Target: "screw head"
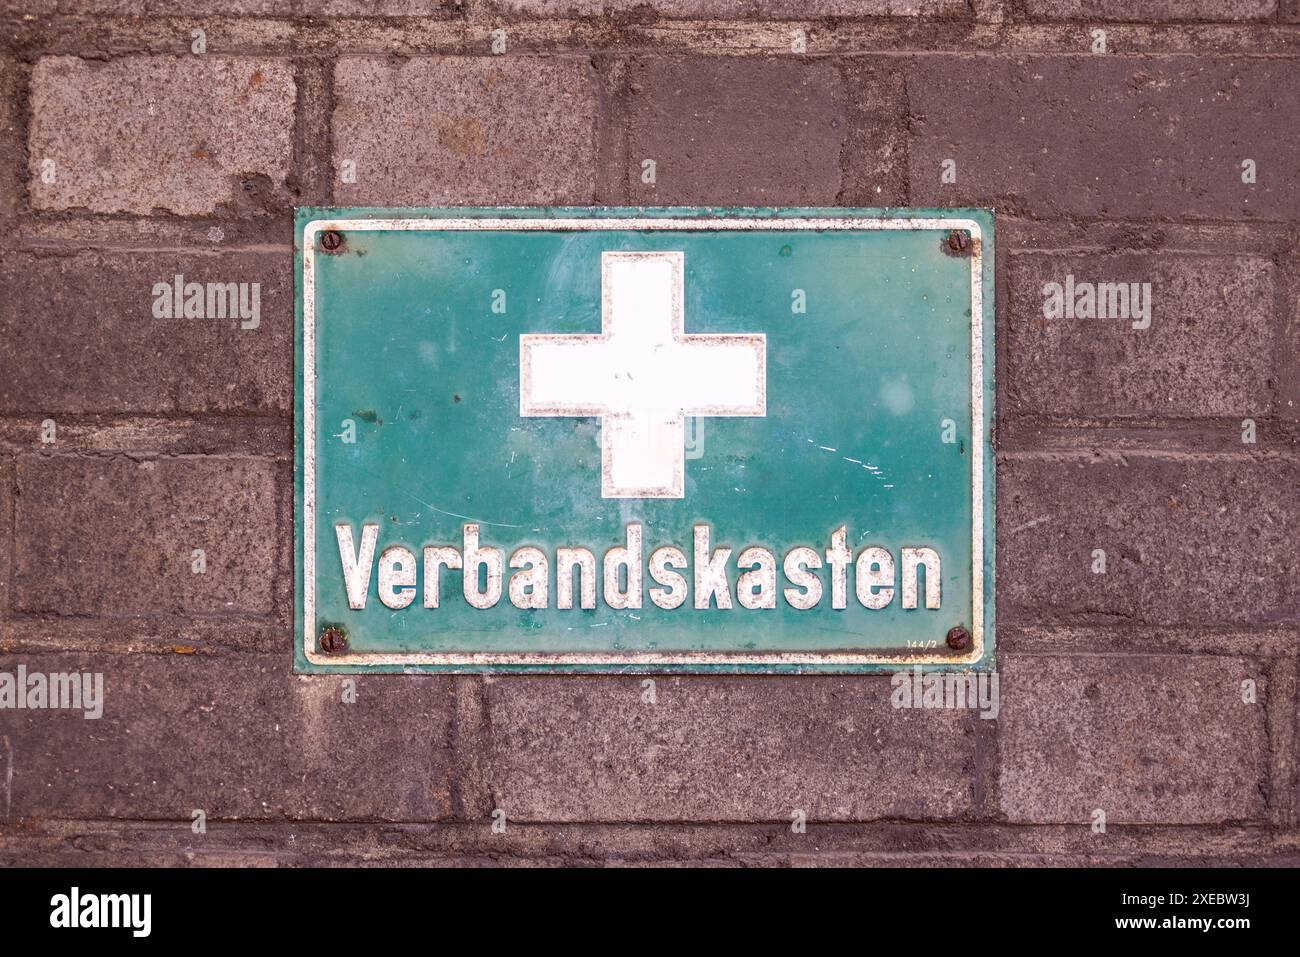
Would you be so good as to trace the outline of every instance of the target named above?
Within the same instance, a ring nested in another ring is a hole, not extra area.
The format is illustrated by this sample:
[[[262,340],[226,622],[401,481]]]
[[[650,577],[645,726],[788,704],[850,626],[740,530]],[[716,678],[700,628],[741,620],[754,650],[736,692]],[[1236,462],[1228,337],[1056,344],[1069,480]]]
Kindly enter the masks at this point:
[[[946,642],[950,648],[960,651],[965,649],[969,646],[971,638],[970,632],[963,626],[959,625],[949,629],[946,638]]]
[[[952,230],[948,236],[947,243],[950,250],[956,253],[965,253],[971,248],[971,237],[965,230]]]
[[[322,233],[320,239],[322,248],[328,251],[334,251],[341,247],[343,239],[340,233],[333,230],[329,230]]]
[[[328,654],[341,654],[347,650],[347,638],[340,629],[334,626],[329,626],[322,631],[319,640],[319,647],[322,652]]]

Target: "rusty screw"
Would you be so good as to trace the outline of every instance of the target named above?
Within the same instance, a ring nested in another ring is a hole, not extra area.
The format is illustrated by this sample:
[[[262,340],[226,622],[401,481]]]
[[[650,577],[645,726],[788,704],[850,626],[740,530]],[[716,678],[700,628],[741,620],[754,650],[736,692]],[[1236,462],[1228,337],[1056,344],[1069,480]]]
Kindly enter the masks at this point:
[[[962,230],[952,230],[948,236],[947,243],[950,250],[955,253],[964,254],[970,250],[971,244],[970,234]]]
[[[319,641],[320,650],[327,654],[341,654],[347,650],[347,638],[340,629],[334,626],[329,626],[322,631]]]
[[[331,230],[321,233],[321,244],[323,249],[327,251],[336,251],[342,244],[342,236],[336,231]]]
[[[971,637],[970,633],[964,626],[958,625],[949,630],[946,637],[946,642],[950,648],[960,651],[968,647]]]

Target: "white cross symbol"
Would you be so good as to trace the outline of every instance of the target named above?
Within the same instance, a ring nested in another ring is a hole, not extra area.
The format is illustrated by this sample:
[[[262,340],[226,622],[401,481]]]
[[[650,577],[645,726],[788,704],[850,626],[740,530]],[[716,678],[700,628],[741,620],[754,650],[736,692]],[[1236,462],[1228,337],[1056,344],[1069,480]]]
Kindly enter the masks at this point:
[[[600,416],[602,424],[602,498],[680,498],[684,496],[685,420],[687,416],[764,416],[766,407],[765,335],[759,334],[685,335],[683,317],[683,252],[602,252],[602,332],[598,335],[521,335],[520,341],[521,416]]]

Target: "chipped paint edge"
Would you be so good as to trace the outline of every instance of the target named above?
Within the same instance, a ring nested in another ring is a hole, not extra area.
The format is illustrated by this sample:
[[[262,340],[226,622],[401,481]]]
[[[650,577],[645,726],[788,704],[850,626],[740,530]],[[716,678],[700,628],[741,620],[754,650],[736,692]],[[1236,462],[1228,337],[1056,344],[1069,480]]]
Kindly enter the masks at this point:
[[[302,224],[301,318],[302,504],[302,642],[299,648],[307,664],[333,670],[381,670],[584,666],[624,671],[668,667],[729,668],[817,668],[906,667],[915,665],[974,666],[984,663],[987,609],[984,602],[986,493],[985,472],[985,391],[983,289],[984,240],[982,225],[974,219],[941,216],[867,216],[852,213],[842,216],[675,217],[671,216],[636,217],[618,216],[516,218],[497,216],[313,218]],[[632,651],[616,653],[440,652],[358,653],[335,657],[314,650],[316,565],[315,558],[316,433],[315,396],[315,237],[323,231],[462,231],[501,230],[546,232],[571,230],[650,231],[846,231],[891,230],[914,231],[964,229],[971,234],[971,421],[973,441],[971,469],[972,527],[971,649],[964,655],[844,651],[794,652],[672,652]]]

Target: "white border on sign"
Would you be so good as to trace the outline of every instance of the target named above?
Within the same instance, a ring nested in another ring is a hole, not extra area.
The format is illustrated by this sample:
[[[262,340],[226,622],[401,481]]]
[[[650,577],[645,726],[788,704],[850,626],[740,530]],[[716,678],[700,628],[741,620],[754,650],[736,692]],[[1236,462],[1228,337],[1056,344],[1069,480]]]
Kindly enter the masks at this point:
[[[740,218],[397,218],[314,220],[305,224],[303,238],[303,496],[304,656],[314,665],[413,666],[570,665],[627,666],[694,665],[698,666],[971,664],[982,658],[984,641],[984,392],[982,300],[982,232],[975,220],[937,217],[881,218],[844,217]],[[881,229],[912,230],[968,230],[973,241],[971,260],[972,588],[972,647],[966,655],[865,653],[861,651],[777,652],[709,651],[653,651],[552,653],[526,652],[446,652],[352,653],[340,658],[315,652],[316,435],[315,346],[315,237],[322,231],[463,231],[496,230],[552,232],[591,230],[632,231],[849,231]]]

